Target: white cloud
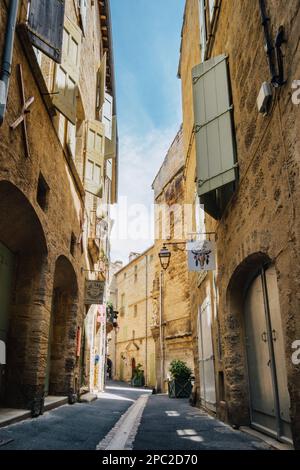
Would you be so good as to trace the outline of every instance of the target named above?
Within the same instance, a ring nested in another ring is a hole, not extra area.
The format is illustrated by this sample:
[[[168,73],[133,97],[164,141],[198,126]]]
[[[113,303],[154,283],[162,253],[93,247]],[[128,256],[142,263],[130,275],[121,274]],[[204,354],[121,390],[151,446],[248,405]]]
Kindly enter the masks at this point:
[[[120,139],[119,162],[119,201],[126,197],[128,207],[135,205],[143,205],[147,207],[150,213],[150,208],[153,203],[153,192],[151,188],[152,183],[173,140],[179,128],[179,124],[170,128],[162,130],[158,129],[152,129],[145,135],[137,135],[130,133],[123,132],[123,136]],[[149,235],[149,231],[146,226],[143,231],[139,228],[140,239],[121,239],[116,238],[116,232],[112,234],[112,250],[111,255],[113,260],[120,259],[124,262],[128,262],[128,256],[131,251],[136,252],[142,252],[146,249],[153,243],[153,239]],[[114,230],[116,230],[117,224],[116,222]]]

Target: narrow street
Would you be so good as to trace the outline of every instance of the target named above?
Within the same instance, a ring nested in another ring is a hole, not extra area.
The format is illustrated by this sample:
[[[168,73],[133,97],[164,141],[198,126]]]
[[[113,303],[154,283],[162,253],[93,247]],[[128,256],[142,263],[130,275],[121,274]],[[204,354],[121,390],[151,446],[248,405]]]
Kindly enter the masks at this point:
[[[191,407],[185,399],[170,399],[165,395],[152,395],[151,390],[133,389],[119,382],[110,382],[97,400],[90,403],[77,403],[73,405],[64,405],[43,415],[36,419],[31,419],[5,427],[0,429],[0,450],[104,450],[113,448],[120,450],[184,450],[188,451],[209,449],[214,450],[261,450],[271,448],[259,440],[242,432],[235,430],[198,409]],[[145,408],[138,406],[142,397],[146,403]],[[125,434],[125,441],[121,438]]]

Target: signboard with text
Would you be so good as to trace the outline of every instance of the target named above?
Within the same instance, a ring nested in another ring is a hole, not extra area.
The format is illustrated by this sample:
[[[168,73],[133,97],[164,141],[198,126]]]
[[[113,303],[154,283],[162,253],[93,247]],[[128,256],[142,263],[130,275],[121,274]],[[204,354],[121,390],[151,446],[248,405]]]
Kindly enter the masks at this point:
[[[88,280],[86,280],[85,285],[85,304],[88,305],[98,305],[103,304],[103,299],[105,283],[104,281]]]

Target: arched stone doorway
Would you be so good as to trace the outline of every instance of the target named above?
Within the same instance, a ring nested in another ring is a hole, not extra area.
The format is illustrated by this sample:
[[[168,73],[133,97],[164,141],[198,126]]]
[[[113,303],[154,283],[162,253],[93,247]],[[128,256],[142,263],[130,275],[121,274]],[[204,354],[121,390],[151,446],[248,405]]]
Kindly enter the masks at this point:
[[[45,330],[45,318],[47,314],[45,306],[45,296],[47,285],[47,245],[42,226],[32,206],[26,197],[18,188],[8,181],[0,181],[0,188],[0,321],[1,337],[6,342],[7,363],[2,369],[0,387],[0,400],[5,406],[32,408],[37,397],[42,398],[43,390],[41,379],[42,370],[41,343]]]
[[[78,288],[76,275],[73,267],[69,260],[64,256],[60,256],[56,262],[54,276],[51,314],[48,345],[48,356],[46,372],[45,389],[46,394],[61,396],[69,396],[78,388],[74,382],[75,356],[77,325],[78,297]]]
[[[240,383],[240,397],[245,397],[244,403],[248,408],[250,425],[255,428],[272,436],[282,441],[291,442],[292,438],[290,426],[290,401],[288,392],[283,329],[280,308],[279,293],[276,270],[270,259],[261,252],[248,257],[238,268],[233,276],[228,289],[228,299],[233,323],[236,327],[240,326],[240,344],[236,346],[236,357],[241,360],[240,366],[244,368],[245,375]],[[243,386],[247,389],[247,395],[243,389]],[[243,351],[238,351],[239,346]],[[232,356],[231,361],[235,361]]]

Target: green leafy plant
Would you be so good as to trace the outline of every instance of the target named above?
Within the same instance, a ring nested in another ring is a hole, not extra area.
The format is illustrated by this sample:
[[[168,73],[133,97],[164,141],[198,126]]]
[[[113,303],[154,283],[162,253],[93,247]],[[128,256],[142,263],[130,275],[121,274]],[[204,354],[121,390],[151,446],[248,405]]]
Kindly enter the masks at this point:
[[[169,370],[173,380],[187,381],[191,380],[192,374],[192,370],[188,367],[186,363],[180,360],[173,360],[170,365]]]
[[[138,379],[142,378],[143,376],[143,371],[142,366],[143,368],[142,364],[138,363],[134,371],[134,377]]]

